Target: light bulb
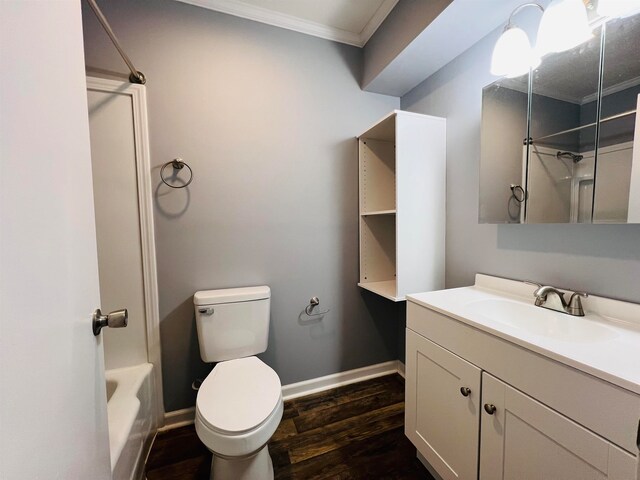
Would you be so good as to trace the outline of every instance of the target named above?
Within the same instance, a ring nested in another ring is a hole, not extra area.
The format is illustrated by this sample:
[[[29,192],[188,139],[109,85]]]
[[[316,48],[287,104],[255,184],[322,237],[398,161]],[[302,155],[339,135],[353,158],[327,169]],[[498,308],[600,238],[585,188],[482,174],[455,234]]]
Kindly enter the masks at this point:
[[[637,10],[640,10],[640,0],[598,0],[597,11],[599,16],[612,18],[619,17],[632,13]]]
[[[536,68],[540,63],[540,59],[534,55],[528,38],[525,32],[521,28],[509,26],[502,34],[496,43],[493,52],[491,64],[491,74],[498,76],[505,76],[512,78],[528,73],[530,68]]]
[[[573,48],[589,40],[593,36],[588,21],[586,9],[581,0],[553,0],[546,9],[541,20],[538,31],[536,50],[538,55],[542,56],[548,53],[565,51]]]

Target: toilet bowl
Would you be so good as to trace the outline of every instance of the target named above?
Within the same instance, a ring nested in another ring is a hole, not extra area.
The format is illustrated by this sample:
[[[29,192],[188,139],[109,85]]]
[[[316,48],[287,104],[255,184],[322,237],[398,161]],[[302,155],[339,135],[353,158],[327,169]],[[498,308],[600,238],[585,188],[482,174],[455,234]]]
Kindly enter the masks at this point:
[[[268,450],[267,443],[279,425],[283,412],[283,404],[280,380],[275,372],[255,356],[219,362],[204,381],[199,389],[196,404],[196,431],[200,439],[213,454],[211,473],[211,478],[217,480],[273,480],[273,469]]]

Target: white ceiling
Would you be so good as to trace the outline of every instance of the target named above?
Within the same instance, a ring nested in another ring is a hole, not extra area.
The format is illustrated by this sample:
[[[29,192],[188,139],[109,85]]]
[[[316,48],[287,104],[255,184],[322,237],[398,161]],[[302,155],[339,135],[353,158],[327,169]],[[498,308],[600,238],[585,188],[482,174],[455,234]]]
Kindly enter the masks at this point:
[[[370,38],[399,0],[177,0],[179,1],[244,18],[339,42],[362,47]]]

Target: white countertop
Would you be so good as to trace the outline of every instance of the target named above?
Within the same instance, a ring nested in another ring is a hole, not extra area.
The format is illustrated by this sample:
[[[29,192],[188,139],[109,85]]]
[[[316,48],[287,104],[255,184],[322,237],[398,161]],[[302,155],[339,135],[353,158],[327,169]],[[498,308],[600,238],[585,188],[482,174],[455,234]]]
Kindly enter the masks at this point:
[[[534,306],[533,292],[536,287],[519,282],[478,274],[475,286],[408,295],[407,300],[448,316],[464,323],[626,389],[640,394],[640,305],[633,303],[592,296],[583,300],[586,317],[576,317]],[[490,310],[496,306],[516,312],[513,320],[505,320],[505,313],[493,315]]]

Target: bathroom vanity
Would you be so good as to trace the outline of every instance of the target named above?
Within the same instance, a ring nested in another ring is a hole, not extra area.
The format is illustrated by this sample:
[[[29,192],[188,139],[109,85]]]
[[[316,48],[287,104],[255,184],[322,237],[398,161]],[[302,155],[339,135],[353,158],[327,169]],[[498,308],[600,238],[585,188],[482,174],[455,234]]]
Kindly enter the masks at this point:
[[[534,306],[533,285],[478,274],[475,286],[407,296],[406,405],[405,433],[434,471],[444,479],[607,479],[628,480],[638,478],[638,443],[640,432],[640,305],[591,296],[584,300],[585,317],[576,317]]]

